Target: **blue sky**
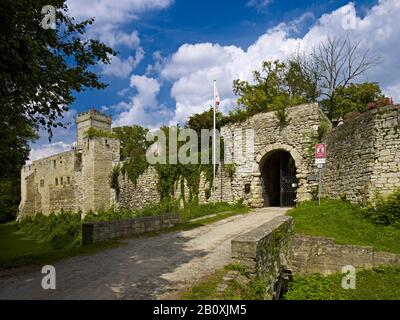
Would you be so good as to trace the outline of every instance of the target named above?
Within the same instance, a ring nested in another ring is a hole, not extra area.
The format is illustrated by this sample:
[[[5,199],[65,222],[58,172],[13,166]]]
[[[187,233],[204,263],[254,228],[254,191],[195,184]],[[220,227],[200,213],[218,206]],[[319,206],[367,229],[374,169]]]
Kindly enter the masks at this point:
[[[76,95],[76,100],[66,118],[72,125],[67,129],[56,129],[53,141],[49,144],[45,133],[32,147],[31,160],[68,149],[75,138],[74,116],[78,113],[93,107],[112,115],[116,125],[138,124],[153,128],[166,124],[181,123],[191,114],[205,110],[212,100],[212,80],[217,79],[222,102],[222,111],[227,112],[235,106],[235,100],[231,88],[233,79],[251,80],[251,71],[259,67],[263,59],[284,59],[299,47],[306,51],[328,35],[337,36],[349,35],[353,39],[362,41],[362,45],[381,57],[384,62],[380,67],[368,73],[362,80],[379,81],[387,94],[399,101],[400,93],[400,81],[398,77],[400,49],[398,42],[400,11],[400,0],[327,1],[243,0],[96,0],[68,0],[71,15],[81,19],[94,16],[95,22],[89,31],[89,36],[104,41],[120,53],[109,66],[99,66],[95,68],[109,86],[104,90],[87,91]],[[343,21],[352,21],[350,26],[343,25]]]

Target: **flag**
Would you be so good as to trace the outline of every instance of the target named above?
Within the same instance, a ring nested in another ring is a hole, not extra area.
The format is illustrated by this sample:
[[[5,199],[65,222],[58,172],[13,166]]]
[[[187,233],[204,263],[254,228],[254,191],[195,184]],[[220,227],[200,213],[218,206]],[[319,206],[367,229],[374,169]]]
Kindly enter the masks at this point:
[[[219,106],[221,101],[220,98],[216,83],[216,81],[214,81],[214,104],[217,110],[218,109],[218,105]]]

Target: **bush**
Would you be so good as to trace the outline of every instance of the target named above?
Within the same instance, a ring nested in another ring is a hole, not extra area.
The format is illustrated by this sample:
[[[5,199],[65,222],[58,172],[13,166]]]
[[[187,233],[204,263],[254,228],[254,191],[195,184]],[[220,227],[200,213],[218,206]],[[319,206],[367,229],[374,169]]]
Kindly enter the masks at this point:
[[[90,213],[85,216],[84,222],[95,222],[108,221],[130,219],[146,216],[156,216],[164,214],[173,213],[177,213],[179,209],[178,201],[165,200],[160,203],[156,204],[152,204],[145,207],[141,209],[121,209],[117,210],[114,206],[108,210],[100,211],[97,213]]]
[[[81,217],[80,213],[62,212],[59,214],[53,214],[46,216],[42,214],[38,214],[34,217],[24,219],[19,226],[21,231],[30,237],[40,242],[45,242],[50,243],[51,246],[56,249],[65,249],[77,247],[81,245]]]
[[[378,195],[376,197],[373,204],[370,204],[366,213],[367,218],[374,222],[374,223],[387,226],[391,225],[400,230],[400,188],[389,195],[385,197]]]
[[[17,181],[10,179],[5,179],[0,181],[0,205],[1,203],[0,212],[0,223],[8,222],[9,221],[14,220],[17,212],[20,199],[19,179]]]
[[[288,292],[284,295],[284,299],[291,300],[333,300],[336,298],[335,293],[332,289],[336,284],[341,282],[340,274],[336,274],[330,277],[324,277],[319,274],[315,274],[305,277],[301,277],[295,278],[294,282],[290,282]]]

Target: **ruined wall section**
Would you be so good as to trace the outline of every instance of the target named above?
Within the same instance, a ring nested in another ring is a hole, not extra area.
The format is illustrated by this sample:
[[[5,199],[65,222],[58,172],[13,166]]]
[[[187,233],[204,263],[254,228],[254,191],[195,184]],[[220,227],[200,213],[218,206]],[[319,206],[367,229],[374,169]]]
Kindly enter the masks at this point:
[[[261,185],[262,181],[260,170],[260,163],[264,157],[278,150],[284,150],[289,152],[295,160],[299,182],[298,196],[301,201],[311,199],[311,190],[315,183],[307,180],[307,176],[316,174],[313,155],[313,140],[322,121],[327,120],[317,104],[307,104],[288,108],[288,123],[281,126],[275,112],[268,112],[255,115],[242,122],[234,123],[223,127],[221,133],[226,143],[224,151],[232,156],[235,169],[229,168],[230,164],[226,164],[221,160],[219,164],[214,183],[215,192],[202,174],[199,189],[199,199],[200,203],[225,201],[231,203],[244,199],[245,203],[255,207],[263,206]],[[149,168],[143,175],[138,178],[136,186],[126,177],[120,177],[120,186],[119,205],[124,208],[140,208],[159,201],[159,194],[156,187],[158,179],[155,169]],[[241,146],[243,157],[250,153],[251,157],[244,159],[235,158],[233,151],[236,146]],[[181,183],[179,181],[175,187],[175,199],[182,199]],[[188,189],[184,181],[185,199],[188,199]],[[254,136],[250,134],[249,128],[254,130]]]
[[[157,185],[158,177],[156,171],[153,167],[149,167],[137,180],[136,185],[131,181],[126,174],[119,177],[119,182],[120,192],[118,198],[118,204],[120,208],[127,209],[139,209],[151,204],[158,203],[160,199],[159,191],[158,193],[157,189]]]
[[[365,203],[374,197],[376,190],[383,194],[388,194],[400,186],[400,106],[389,106],[368,111],[336,128],[330,132],[325,141],[328,145],[328,152],[327,161],[323,175],[323,195],[333,198],[345,198],[353,202]]]
[[[32,162],[31,164],[24,166],[21,172],[21,198],[20,213],[25,216],[41,212],[41,213],[48,214],[62,210],[67,211],[75,211],[79,210],[80,206],[79,198],[77,198],[76,187],[76,180],[75,170],[79,157],[76,149]]]

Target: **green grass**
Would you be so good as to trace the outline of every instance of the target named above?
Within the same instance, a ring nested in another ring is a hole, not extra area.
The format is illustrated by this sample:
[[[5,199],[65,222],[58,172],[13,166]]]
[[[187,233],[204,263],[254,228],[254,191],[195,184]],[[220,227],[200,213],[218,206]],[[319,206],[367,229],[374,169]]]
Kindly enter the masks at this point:
[[[66,249],[56,249],[51,245],[49,243],[36,241],[28,237],[18,229],[18,225],[14,222],[0,225],[0,270],[3,269],[13,268],[32,265],[40,265],[55,262],[61,259],[71,256],[91,254],[103,250],[112,248],[118,245],[118,241],[112,241],[81,247]]]
[[[376,225],[365,218],[364,213],[364,209],[357,205],[352,204],[339,200],[322,200],[320,208],[316,202],[308,202],[300,204],[297,208],[291,210],[287,213],[294,218],[294,229],[296,233],[313,236],[318,236],[334,238],[336,243],[341,244],[366,245],[373,246],[375,251],[384,251],[400,253],[400,230],[390,226]]]
[[[343,289],[341,285],[344,274],[336,274],[326,277],[316,274],[304,277],[295,277],[293,282],[290,284],[289,291],[285,294],[284,299],[291,300],[400,300],[400,268],[376,268],[378,269],[357,272],[356,277],[356,288],[347,290]]]
[[[230,281],[228,288],[221,292],[218,291],[219,284],[223,282],[223,278],[229,271],[234,270],[238,271],[243,272],[243,268],[235,264],[230,264],[219,270],[218,270],[209,276],[204,278],[192,287],[187,290],[181,294],[180,299],[183,300],[240,300],[243,294],[244,288],[234,281]]]
[[[217,292],[217,288],[228,271],[226,269],[222,269],[217,271],[211,275],[205,278],[193,287],[188,290],[181,295],[180,300],[214,300],[219,299]]]
[[[284,300],[400,300],[400,268],[385,267],[381,267],[371,270],[367,270],[356,272],[356,288],[347,290],[342,288],[342,284],[343,274],[338,273],[325,277],[319,274],[315,274],[302,277],[300,276],[294,276],[294,281],[290,283],[289,290],[283,297]],[[235,265],[231,264],[203,279],[192,287],[181,294],[180,299],[185,300],[262,300],[264,285],[259,281],[252,280],[246,285],[240,284],[234,280],[227,283],[228,287],[222,292],[217,291],[219,284],[223,282],[224,276],[231,270],[237,270],[243,273],[244,272]]]

